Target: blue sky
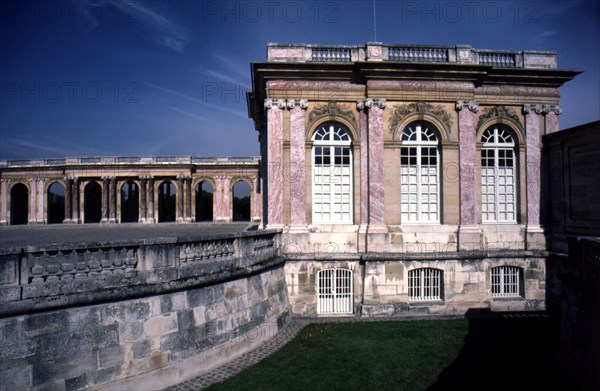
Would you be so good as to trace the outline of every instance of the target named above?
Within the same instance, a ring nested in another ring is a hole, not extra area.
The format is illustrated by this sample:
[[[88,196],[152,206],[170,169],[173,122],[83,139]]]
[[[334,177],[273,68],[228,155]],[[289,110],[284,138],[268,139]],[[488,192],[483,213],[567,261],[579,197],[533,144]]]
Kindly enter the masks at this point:
[[[131,0],[34,1],[5,0],[0,5],[0,159],[111,155],[126,156],[157,155],[234,156],[259,155],[257,133],[247,116],[245,93],[250,85],[250,61],[265,61],[267,42],[339,44],[363,44],[374,39],[372,0],[360,1],[225,1]],[[560,69],[578,69],[586,72],[561,88],[561,127],[568,127],[600,119],[600,7],[597,1],[376,1],[377,41],[388,43],[437,44],[445,45],[468,44],[481,49],[550,50],[559,52],[558,63]]]

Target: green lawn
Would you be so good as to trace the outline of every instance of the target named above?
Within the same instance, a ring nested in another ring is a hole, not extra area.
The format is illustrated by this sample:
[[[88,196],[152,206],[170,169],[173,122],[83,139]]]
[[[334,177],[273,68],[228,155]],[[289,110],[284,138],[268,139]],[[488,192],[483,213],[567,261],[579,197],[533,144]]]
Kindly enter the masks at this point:
[[[469,331],[469,322],[464,319],[430,320],[385,322],[370,322],[309,325],[292,341],[279,351],[261,362],[223,383],[214,385],[208,390],[378,390],[414,390],[425,389],[435,383],[438,377],[459,355]]]

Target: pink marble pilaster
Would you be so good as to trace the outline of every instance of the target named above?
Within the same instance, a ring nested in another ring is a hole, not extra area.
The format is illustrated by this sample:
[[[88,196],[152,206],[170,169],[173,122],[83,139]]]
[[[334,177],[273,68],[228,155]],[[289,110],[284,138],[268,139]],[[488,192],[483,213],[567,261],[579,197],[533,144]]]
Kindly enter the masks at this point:
[[[222,193],[222,177],[220,176],[216,176],[215,179],[215,203],[214,201],[215,207],[214,220],[217,221],[222,221],[223,219],[222,208],[223,210],[222,203],[223,196]]]
[[[544,106],[546,112],[545,119],[545,126],[546,134],[557,132],[560,130],[559,125],[559,120],[558,116],[562,113],[562,108],[556,104],[555,106]]]
[[[65,217],[63,221],[63,223],[71,223],[72,221],[72,214],[71,209],[72,211],[72,178],[68,177],[64,177],[65,187]]]
[[[524,105],[526,141],[526,184],[527,206],[527,227],[539,227],[540,223],[539,215],[540,205],[540,193],[541,189],[540,176],[541,150],[540,139],[540,124],[542,109],[540,105]]]
[[[372,100],[368,99],[365,105],[369,107],[368,116],[368,163],[369,183],[368,187],[369,195],[369,232],[374,232],[374,230],[386,232],[384,217],[384,151],[383,134],[384,130],[383,121],[383,113],[386,103],[384,99]]]
[[[79,178],[75,177],[72,180],[72,204],[71,208],[72,212],[72,223],[79,223],[80,211],[80,204],[79,200],[80,196]]]
[[[253,182],[252,189],[253,192],[252,197],[252,217],[253,215],[252,221],[256,222],[261,220],[260,219],[260,193],[258,192],[259,186],[258,188],[259,181],[258,177],[255,176],[251,178]]]
[[[222,216],[224,221],[231,222],[233,213],[232,210],[232,203],[231,180],[231,176],[225,176],[223,184],[223,193]]]
[[[44,190],[44,178],[38,178],[37,185],[37,222],[40,223],[45,223],[44,204],[45,195]]]
[[[138,223],[146,223],[147,197],[147,177],[141,175],[140,180],[140,195]]]
[[[179,175],[177,176],[176,207],[176,221],[180,223],[183,222],[183,211],[184,197],[184,193],[183,176]]]
[[[290,111],[290,160],[289,175],[286,176],[290,182],[291,204],[291,229],[298,230],[307,230],[306,211],[306,188],[305,165],[305,111],[307,107],[307,100],[298,101],[294,100],[288,100],[288,107]]]
[[[155,221],[154,197],[155,192],[154,179],[152,176],[149,176],[147,186],[147,202],[148,200],[147,212],[146,223],[154,223]]]
[[[368,211],[369,199],[368,190],[369,192],[368,175],[368,127],[367,114],[365,110],[361,110],[359,119],[360,123],[360,230],[365,231],[368,225],[369,220]]]
[[[192,222],[192,177],[190,176],[186,176],[185,181],[185,221],[188,222]]]
[[[29,194],[30,198],[29,203],[29,210],[28,223],[31,224],[36,222],[37,200],[37,178],[33,178],[29,180]]]
[[[268,200],[267,205],[267,228],[283,228],[283,115],[282,111],[285,107],[285,101],[282,99],[273,100],[268,98],[265,102],[265,107],[267,110],[267,193]]]
[[[8,180],[4,179],[0,179],[0,225],[3,225],[7,224],[7,213],[8,193]]]
[[[116,176],[115,178],[114,176],[110,178],[109,195],[109,222],[111,223],[115,223],[116,221],[116,207],[117,203],[116,201],[117,185]]]
[[[102,215],[101,222],[104,223],[108,222],[109,218],[109,206],[108,208],[109,202],[109,186],[110,188],[109,182],[110,178],[108,177],[102,177],[103,182],[102,191],[102,196],[101,209]]]

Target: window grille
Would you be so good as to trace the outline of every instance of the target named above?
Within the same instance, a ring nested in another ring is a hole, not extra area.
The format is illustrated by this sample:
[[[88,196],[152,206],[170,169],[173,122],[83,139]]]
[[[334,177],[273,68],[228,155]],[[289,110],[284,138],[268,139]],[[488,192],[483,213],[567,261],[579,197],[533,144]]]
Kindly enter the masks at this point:
[[[352,271],[347,269],[340,269],[334,268],[322,270],[317,273],[318,288],[317,309],[317,314],[351,314],[353,311],[353,290]]]
[[[491,285],[493,297],[516,297],[520,296],[521,268],[512,266],[501,266],[499,267],[495,267],[491,269],[491,275],[492,283]]]
[[[419,269],[411,270],[408,272],[409,290],[409,301],[427,301],[442,300],[442,279],[443,273],[440,269],[426,268]]]

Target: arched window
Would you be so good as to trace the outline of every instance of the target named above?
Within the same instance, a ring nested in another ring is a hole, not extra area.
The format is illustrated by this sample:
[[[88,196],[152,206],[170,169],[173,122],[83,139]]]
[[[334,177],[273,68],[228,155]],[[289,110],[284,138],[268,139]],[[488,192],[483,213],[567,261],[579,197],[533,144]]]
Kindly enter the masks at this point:
[[[139,216],[139,191],[138,186],[135,182],[130,180],[124,183],[121,188],[121,217],[120,221],[124,223],[127,222],[138,222]]]
[[[56,224],[63,223],[65,216],[65,188],[62,184],[58,182],[54,182],[48,187],[47,198],[47,224]]]
[[[234,184],[233,189],[233,221],[250,221],[250,186],[246,181],[240,180]]]
[[[211,183],[207,181],[202,181],[197,184],[195,190],[196,194],[195,209],[196,213],[195,215],[195,219],[197,222],[204,221],[213,221],[213,187]]]
[[[169,181],[164,181],[159,185],[158,192],[158,222],[174,222],[176,218],[176,188],[174,184]]]
[[[92,181],[86,185],[84,189],[84,223],[98,223],[101,221],[102,203],[102,188],[96,181]]]
[[[485,131],[482,136],[481,163],[481,186],[482,208],[482,222],[516,222],[516,178],[515,141],[509,131],[501,127],[493,126]]]
[[[431,125],[421,121],[410,123],[404,130],[402,134],[401,159],[401,215],[402,223],[416,223],[431,222],[436,223],[440,222],[439,191],[439,142],[437,133]]]
[[[352,163],[351,134],[345,127],[338,123],[329,122],[318,127],[313,136],[312,161],[312,214],[314,223],[353,223],[353,176]]]
[[[443,271],[438,269],[430,268],[420,268],[418,269],[410,270],[408,273],[408,285],[409,301],[424,301],[443,300]]]
[[[10,194],[10,225],[20,225],[27,224],[28,222],[29,196],[29,192],[27,186],[21,183],[19,183],[14,185],[11,189]]]
[[[318,289],[317,306],[317,314],[334,314],[353,313],[353,287],[352,270],[333,268],[319,271],[317,274]]]
[[[521,296],[523,279],[522,278],[522,269],[514,266],[499,266],[491,269],[491,289],[492,297],[517,297]]]

